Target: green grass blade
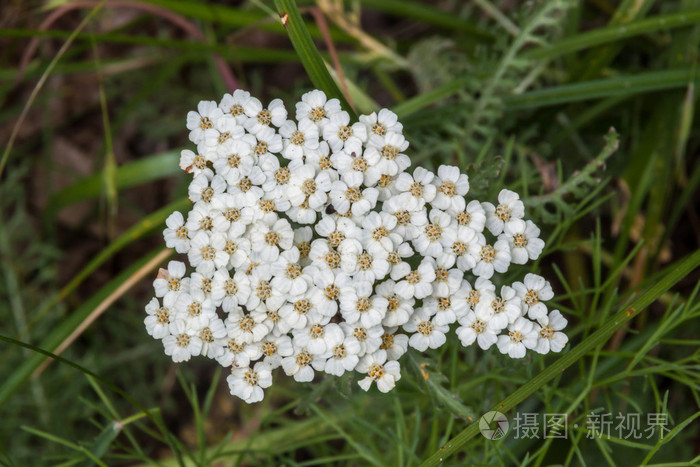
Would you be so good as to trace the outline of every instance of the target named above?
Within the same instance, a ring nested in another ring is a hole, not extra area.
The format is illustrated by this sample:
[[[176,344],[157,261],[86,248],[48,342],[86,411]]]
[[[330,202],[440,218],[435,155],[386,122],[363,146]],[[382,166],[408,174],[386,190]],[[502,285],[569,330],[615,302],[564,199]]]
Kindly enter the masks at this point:
[[[494,407],[493,410],[504,412],[511,410],[547,383],[556,377],[588,353],[607,341],[614,332],[622,327],[663,294],[700,265],[700,249],[694,253],[668,267],[662,276],[662,278],[635,299],[629,306],[625,306],[595,332],[545,369]],[[424,467],[439,465],[446,458],[455,453],[479,432],[478,418],[420,465]]]
[[[315,87],[323,91],[330,98],[338,98],[343,108],[350,113],[352,119],[356,120],[357,116],[345,99],[329,73],[324,62],[312,40],[311,36],[302,19],[295,1],[291,0],[275,0],[275,4],[294,48],[295,49],[304,68]]]
[[[164,153],[131,162],[117,167],[115,171],[115,182],[117,190],[168,177],[183,172],[179,167],[179,151],[169,151]],[[59,209],[78,202],[99,197],[101,193],[103,180],[102,174],[93,174],[82,179],[60,191],[50,199],[47,209],[48,218],[52,218]]]
[[[687,86],[690,81],[700,85],[700,79],[696,77],[693,68],[647,72],[628,76],[594,80],[578,83],[569,84],[537,90],[517,95],[506,96],[504,100],[507,110],[517,110],[543,107],[592,99],[616,96],[637,94],[654,91],[682,88]]]
[[[186,198],[183,198],[168,205],[146,216],[99,252],[86,266],[73,276],[70,282],[66,285],[40,309],[33,321],[34,323],[42,319],[50,309],[69,295],[91,274],[101,265],[125,247],[163,225],[168,216],[175,211],[183,210],[192,203]]]
[[[269,17],[263,12],[254,10],[254,11],[229,6],[213,4],[208,2],[169,0],[140,0],[146,3],[150,3],[180,14],[189,18],[217,23],[228,26],[247,28],[254,24],[257,29],[284,35],[284,30],[278,22],[266,21]],[[351,37],[336,28],[329,28],[331,36],[334,41],[351,42],[355,41]],[[323,37],[315,24],[308,26],[310,33],[317,38]]]
[[[653,32],[689,26],[700,22],[700,11],[691,11],[687,12],[667,14],[625,24],[606,27],[562,39],[547,46],[533,49],[522,54],[523,58],[539,60],[553,58],[598,45],[619,41],[623,39]]]
[[[42,350],[50,352],[54,350],[79,327],[95,308],[133,276],[138,271],[159,255],[166,251],[164,247],[159,249],[141,258],[119,274],[73,312],[67,315],[41,342],[38,347]],[[14,370],[0,386],[0,408],[4,405],[10,398],[17,391],[28,381],[32,374],[46,359],[46,354],[35,354],[24,361],[20,367]]]
[[[108,466],[88,450],[84,447],[52,434],[48,433],[29,427],[23,426],[22,429],[35,435],[64,446],[83,454],[95,463],[101,466],[107,467]]]
[[[481,39],[496,39],[493,34],[483,29],[473,22],[427,4],[412,1],[396,0],[362,0],[362,5],[375,10],[394,15],[413,19],[436,26],[448,29],[453,29]]]
[[[455,94],[465,87],[467,80],[466,78],[460,78],[444,84],[429,91],[422,93],[395,106],[391,109],[401,118],[402,118],[417,112],[430,105],[440,100]]]

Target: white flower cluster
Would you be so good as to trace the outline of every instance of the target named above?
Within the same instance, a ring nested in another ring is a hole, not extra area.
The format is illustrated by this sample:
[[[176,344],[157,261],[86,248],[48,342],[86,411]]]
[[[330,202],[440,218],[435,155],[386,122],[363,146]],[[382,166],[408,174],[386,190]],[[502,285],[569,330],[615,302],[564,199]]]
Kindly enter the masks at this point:
[[[290,120],[282,101],[276,98],[266,107],[246,91],[226,94],[220,103],[203,101],[186,117],[191,139],[198,151],[183,150],[179,166],[193,177],[188,194],[194,205],[186,215],[176,212],[168,218],[164,236],[167,246],[187,255],[194,272],[187,278],[185,263],[172,261],[154,282],[155,297],[146,307],[147,332],[164,343],[165,352],[177,363],[202,354],[233,370],[227,380],[233,394],[248,402],[259,402],[272,382],[271,371],[280,367],[297,381],[311,381],[316,371],[338,376],[354,370],[366,376],[358,382],[366,391],[374,380],[382,393],[390,390],[401,377],[398,360],[410,346],[420,351],[441,347],[451,324],[458,322],[457,335],[465,347],[476,342],[485,350],[495,344],[502,353],[521,359],[528,348],[540,353],[561,351],[568,339],[561,331],[567,323],[557,309],[549,312],[543,302],[553,297],[551,286],[542,278],[533,274],[498,291],[490,280],[495,273],[538,257],[544,245],[537,226],[524,218],[524,206],[515,192],[502,190],[497,205],[466,200],[469,178],[454,166],[440,166],[436,174],[419,166],[410,174],[406,142],[396,115],[387,109],[361,117],[354,124],[338,102],[317,90],[306,93],[296,105],[296,121]],[[476,278],[473,284],[465,277],[465,272]]]

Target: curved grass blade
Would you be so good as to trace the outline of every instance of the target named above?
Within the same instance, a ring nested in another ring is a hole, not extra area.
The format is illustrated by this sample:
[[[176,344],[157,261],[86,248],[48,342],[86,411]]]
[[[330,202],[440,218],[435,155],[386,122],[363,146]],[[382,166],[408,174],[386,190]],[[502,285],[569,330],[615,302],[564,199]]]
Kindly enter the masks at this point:
[[[153,415],[158,412],[146,408],[126,392],[99,375],[84,367],[72,361],[55,354],[42,348],[0,334],[0,340],[16,346],[31,350],[36,353],[40,359],[50,358],[71,367],[92,378],[112,391],[118,394],[134,406],[139,409],[141,413],[130,417],[124,423],[140,418],[140,414],[147,417],[157,426],[164,436],[165,441],[173,451],[177,465],[184,465],[180,450],[181,444],[177,438],[172,435],[167,429],[161,417]],[[0,406],[2,406],[5,399],[0,399]]]
[[[637,94],[654,91],[682,88],[686,87],[690,82],[700,85],[700,79],[695,74],[695,70],[691,68],[656,71],[612,78],[593,80],[548,88],[532,91],[518,95],[505,96],[503,100],[508,110],[517,110],[543,107],[598,98]]]
[[[0,408],[29,380],[34,371],[46,361],[46,356],[54,356],[51,352],[56,349],[77,330],[96,308],[107,299],[135,274],[151,261],[167,249],[160,248],[140,259],[119,274],[79,307],[65,318],[42,340],[38,347],[41,351],[27,359],[16,369],[9,376],[0,386]],[[10,338],[3,338],[6,342]],[[31,347],[34,351],[37,348]]]
[[[118,252],[128,245],[146,235],[162,225],[171,213],[186,208],[190,203],[187,198],[183,198],[168,205],[155,212],[152,213],[142,219],[119,237],[104,248],[82,269],[53,297],[42,307],[30,325],[30,329],[33,324],[42,319],[45,314],[55,305],[66,298],[71,293],[92,273],[101,265]]]
[[[524,52],[521,57],[529,59],[550,59],[591,47],[662,30],[667,30],[696,24],[700,22],[700,11],[690,11],[686,12],[661,15],[629,23],[601,28],[559,40],[550,45]]]
[[[440,100],[451,96],[455,94],[465,87],[467,82],[467,78],[460,78],[444,84],[429,91],[422,93],[395,106],[391,109],[401,118],[413,114],[426,107]]]
[[[629,306],[623,305],[621,310],[613,316],[595,332],[530,380],[529,382],[515,391],[492,409],[504,412],[511,410],[551,380],[558,376],[569,367],[600,345],[608,341],[611,335],[631,320],[663,294],[700,265],[700,249],[692,254],[670,266],[660,275],[661,279],[636,298]],[[478,418],[422,463],[422,467],[434,466],[438,465],[446,458],[455,453],[479,432]]]
[[[451,29],[462,32],[480,39],[487,39],[492,40],[496,38],[492,33],[480,27],[476,23],[427,4],[412,1],[400,0],[362,0],[362,5],[375,10],[407,18],[411,18],[440,27]]]
[[[298,55],[301,62],[309,77],[316,88],[322,90],[330,98],[338,98],[343,108],[351,115],[351,119],[357,120],[357,116],[342,94],[328,71],[324,62],[311,37],[294,0],[275,0],[275,4],[283,24],[287,31],[291,42]]]
[[[267,16],[264,12],[247,10],[219,4],[219,5],[208,2],[169,0],[141,0],[141,1],[159,6],[188,17],[235,27],[247,28],[256,23],[255,28],[283,35],[284,31],[277,22],[266,22]],[[350,36],[333,27],[330,31],[332,38],[336,41],[351,42],[355,41]],[[321,38],[322,34],[316,25],[308,25],[312,37]]]
[[[179,151],[169,151],[164,153],[131,162],[117,167],[115,171],[115,183],[117,189],[125,188],[171,176],[183,172],[179,167]],[[98,198],[102,192],[103,174],[93,174],[82,179],[60,191],[52,197],[47,206],[47,215],[50,219],[57,211],[66,206],[85,200]]]

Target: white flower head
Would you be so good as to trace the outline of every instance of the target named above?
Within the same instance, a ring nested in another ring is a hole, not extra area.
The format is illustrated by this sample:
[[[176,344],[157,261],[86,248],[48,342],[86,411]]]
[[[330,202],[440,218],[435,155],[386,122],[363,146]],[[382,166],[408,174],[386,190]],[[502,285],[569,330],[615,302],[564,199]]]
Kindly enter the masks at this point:
[[[262,362],[258,362],[252,367],[234,368],[231,373],[226,379],[232,395],[236,395],[247,403],[252,403],[261,401],[264,397],[264,389],[268,387],[272,384],[272,379],[270,367]]]
[[[538,334],[533,322],[521,317],[517,319],[514,323],[509,325],[507,329],[507,334],[498,337],[497,344],[499,351],[504,354],[508,354],[512,358],[517,359],[525,357],[526,349],[533,349],[537,344]]]
[[[223,112],[218,107],[217,103],[214,101],[201,101],[198,105],[198,111],[188,111],[186,125],[189,130],[191,130],[189,138],[193,143],[198,144],[203,140],[205,131],[213,128],[216,121],[223,116]]]
[[[489,202],[482,203],[486,216],[486,226],[493,235],[498,235],[502,233],[506,224],[515,219],[522,219],[524,215],[524,204],[519,198],[518,193],[505,189],[499,193],[498,198],[499,205],[495,206]]]
[[[367,391],[373,382],[376,382],[378,388],[381,392],[385,393],[394,388],[397,381],[401,378],[400,369],[400,364],[396,361],[387,361],[387,354],[385,350],[379,350],[374,353],[363,357],[357,366],[357,371],[368,375],[365,378],[357,382],[363,390]]]
[[[245,124],[246,130],[255,135],[270,128],[270,124],[276,127],[281,127],[287,119],[287,111],[281,99],[275,99],[271,101],[267,108],[264,108],[261,102],[255,98],[251,98],[243,105],[243,109],[248,118]]]
[[[517,282],[512,285],[523,303],[524,310],[530,319],[537,320],[545,317],[547,313],[547,307],[541,302],[549,300],[554,296],[551,286],[543,277],[530,273],[525,276],[524,283]]]
[[[350,372],[361,373],[359,384],[366,391],[374,381],[382,393],[391,390],[401,378],[399,360],[410,346],[420,352],[441,347],[452,324],[462,345],[494,346],[512,358],[522,358],[529,348],[539,353],[560,352],[566,344],[566,320],[557,309],[548,313],[544,302],[554,297],[550,284],[540,276],[528,273],[522,281],[496,288],[511,263],[524,264],[541,256],[544,245],[538,226],[524,218],[524,205],[517,193],[504,189],[499,193],[497,206],[468,198],[469,179],[458,167],[442,165],[435,172],[421,165],[410,173],[409,145],[396,114],[386,108],[353,121],[337,100],[316,89],[303,95],[292,120],[280,98],[266,106],[247,91],[237,90],[217,102],[203,101],[186,118],[194,148],[181,151],[179,165],[189,178],[188,194],[192,207],[168,216],[163,234],[166,245],[187,256],[189,265],[172,260],[153,282],[155,296],[145,306],[144,324],[149,335],[162,340],[165,353],[178,363],[200,355],[232,369],[227,379],[231,393],[248,403],[259,402],[272,382],[271,371],[279,367],[298,382],[312,382],[316,371],[337,376]]]
[[[540,230],[531,220],[523,221],[520,219],[514,219],[504,225],[504,235],[510,245],[512,261],[515,264],[526,264],[528,260],[536,260],[540,255],[545,245],[544,241],[539,238]]]

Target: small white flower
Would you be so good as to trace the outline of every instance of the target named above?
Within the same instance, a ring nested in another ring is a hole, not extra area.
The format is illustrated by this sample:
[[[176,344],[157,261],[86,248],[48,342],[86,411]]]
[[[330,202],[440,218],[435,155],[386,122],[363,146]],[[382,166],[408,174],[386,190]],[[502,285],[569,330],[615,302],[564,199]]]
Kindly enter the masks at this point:
[[[414,251],[406,241],[405,242],[398,245],[393,251],[389,252],[387,259],[390,265],[390,276],[392,280],[397,281],[408,275],[411,271],[411,266],[403,259],[413,257]]]
[[[191,273],[189,284],[189,293],[194,295],[197,294],[202,294],[204,298],[211,298],[213,272],[205,275],[198,272]]]
[[[302,95],[301,101],[296,104],[296,119],[300,122],[307,119],[311,121],[320,128],[324,128],[328,123],[331,117],[342,110],[338,99],[328,99],[323,91],[317,90],[313,90]]]
[[[475,309],[477,316],[484,318],[488,317],[490,323],[493,328],[500,331],[510,324],[514,323],[521,315],[522,309],[522,303],[521,299],[513,288],[504,285],[501,289],[501,293],[498,297],[493,290],[485,290],[480,302]]]
[[[345,337],[342,330],[337,324],[333,323],[327,324],[328,318],[319,316],[302,329],[292,330],[294,346],[306,348],[313,355],[323,355],[330,351],[336,346],[342,343]]]
[[[493,276],[494,271],[503,273],[507,271],[511,261],[510,250],[507,240],[501,239],[496,241],[493,245],[487,244],[481,244],[481,242],[474,242],[470,244],[469,249],[470,254],[477,258],[473,271],[475,275],[489,279]],[[483,234],[477,234],[479,240]]]
[[[437,188],[437,192],[432,204],[436,208],[456,213],[463,210],[465,202],[464,197],[469,189],[469,183],[467,174],[461,174],[458,167],[443,165],[438,168],[438,176],[434,181]]]
[[[275,99],[271,101],[267,108],[264,108],[259,100],[254,97],[247,101],[243,107],[244,112],[249,117],[245,124],[245,128],[251,133],[257,135],[261,132],[270,129],[271,124],[277,127],[281,127],[286,120],[288,114],[281,99]]]
[[[437,188],[432,182],[435,176],[433,173],[422,167],[417,167],[414,171],[413,175],[406,173],[399,174],[396,180],[396,187],[399,192],[407,193],[419,201],[430,203],[436,197]]]
[[[361,216],[373,209],[377,202],[378,192],[376,188],[366,188],[362,189],[363,178],[361,174],[356,172],[349,172],[344,174],[341,180],[333,182],[330,192],[331,203],[338,213],[343,214],[351,211],[354,216]]]
[[[527,349],[533,349],[537,344],[537,340],[538,336],[537,331],[533,326],[533,322],[521,317],[517,319],[514,323],[509,325],[507,335],[502,335],[498,337],[497,346],[501,353],[506,354],[515,359],[524,357]]]
[[[245,114],[244,107],[252,98],[249,92],[239,89],[233,91],[233,95],[226,93],[219,104],[219,108],[226,114],[230,114],[235,117],[238,124],[243,125],[248,118]]]
[[[449,326],[445,324],[441,325],[434,322],[431,318],[430,312],[425,308],[418,308],[414,313],[409,322],[403,325],[403,329],[410,333],[413,333],[409,339],[409,345],[419,351],[424,351],[428,348],[435,349],[443,345],[446,341],[445,334],[449,331]]]
[[[541,253],[545,245],[544,241],[539,238],[540,230],[532,221],[528,220],[525,222],[520,219],[514,219],[504,225],[504,235],[509,243],[511,250],[512,263],[517,264],[526,264],[528,260],[536,260]]]
[[[455,217],[457,221],[458,225],[470,228],[477,233],[482,233],[484,229],[486,221],[486,214],[480,202],[472,199],[466,206],[465,209],[455,213]]]
[[[164,348],[164,353],[172,358],[175,363],[187,361],[193,356],[200,355],[202,347],[202,341],[195,335],[190,335],[187,330],[183,321],[173,321],[169,327],[169,333],[162,340]]]
[[[290,224],[286,219],[266,218],[253,225],[250,236],[251,240],[251,245],[254,252],[258,253],[263,261],[270,262],[275,261],[279,255],[280,249],[285,250],[290,249],[293,244],[294,233]]]
[[[432,263],[435,273],[435,281],[433,284],[433,294],[436,296],[448,296],[457,292],[462,285],[464,274],[460,269],[454,268],[448,265],[450,261],[443,255],[437,260],[430,258],[424,259]]]
[[[464,318],[460,320],[461,326],[456,329],[456,333],[463,346],[467,347],[471,345],[476,341],[481,349],[486,350],[498,341],[497,331],[501,331],[491,327],[489,320],[479,318],[473,311],[469,311]]]
[[[295,246],[290,249],[282,252],[274,263],[271,264],[271,271],[274,277],[271,282],[271,286],[280,292],[294,296],[302,294],[306,292],[311,283],[311,279],[303,270],[299,262],[300,256],[299,251]]]
[[[314,308],[314,304],[308,295],[300,295],[300,296],[290,299],[289,303],[282,305],[279,309],[279,314],[281,319],[280,326],[283,332],[287,332],[291,329],[301,329],[307,326],[308,321],[316,314],[320,314]]]
[[[358,355],[370,354],[378,350],[382,343],[381,335],[383,335],[384,331],[383,327],[380,325],[373,326],[368,328],[361,325],[361,322],[357,322],[355,325],[351,325],[345,322],[341,322],[340,326],[346,336],[346,341],[357,341],[360,346],[360,351]]]
[[[380,349],[386,351],[388,360],[398,360],[401,356],[407,352],[409,339],[405,334],[396,334],[396,328],[389,328],[382,336],[382,342]]]
[[[448,229],[454,229],[457,227],[452,225],[452,218],[446,212],[436,209],[432,209],[429,214],[429,218],[430,222],[423,227],[413,241],[413,245],[417,252],[425,256],[437,257],[443,250],[444,241],[443,236]]]
[[[225,193],[212,200],[211,208],[214,212],[215,216],[212,220],[214,230],[220,230],[227,231],[229,239],[235,239],[243,235],[247,226],[253,222],[255,215],[255,208],[251,206],[245,206],[246,196],[242,193],[235,195],[229,193]]]
[[[308,269],[310,275],[313,279],[316,289],[312,291],[311,300],[316,310],[324,316],[331,317],[335,316],[338,310],[338,301],[340,297],[340,290],[344,287],[348,286],[353,283],[349,276],[341,272],[336,274],[310,266]]]
[[[476,251],[480,251],[483,246],[482,240],[485,241],[482,234],[480,237],[475,231],[466,226],[452,225],[452,228],[445,229],[440,242],[443,246],[443,251],[440,256],[441,260],[449,267],[456,265],[461,271],[468,271],[473,269],[476,264],[479,257],[474,254]]]
[[[545,354],[551,351],[557,353],[561,351],[568,342],[568,338],[565,334],[561,332],[566,326],[568,322],[561,314],[558,310],[552,310],[549,315],[538,319],[539,328],[537,329],[538,339],[535,349],[538,353]]]
[[[163,306],[160,306],[158,299],[152,298],[145,308],[147,315],[144,321],[148,334],[157,339],[161,339],[170,333],[169,328],[175,313],[174,306],[177,296],[167,296],[163,302]]]
[[[191,237],[196,236],[198,232],[203,232],[210,234],[217,232],[221,233],[227,230],[227,226],[220,217],[218,211],[211,209],[209,204],[201,202],[197,202],[189,213],[185,226],[188,230]],[[215,198],[212,202],[217,200]]]
[[[386,393],[395,387],[396,381],[400,380],[401,376],[400,371],[400,364],[396,361],[387,361],[386,350],[379,350],[372,354],[364,356],[357,365],[357,371],[368,376],[357,382],[364,391],[368,390],[372,382],[376,382],[378,388],[381,392]]]
[[[289,160],[300,160],[306,154],[318,148],[319,144],[319,135],[317,126],[309,120],[304,120],[300,121],[298,127],[294,121],[288,120],[282,126],[279,131],[283,139],[283,157]]]
[[[344,218],[336,218],[325,214],[320,221],[314,227],[316,231],[320,236],[328,239],[329,245],[333,248],[338,248],[345,238],[354,239],[359,239],[361,236],[361,231],[350,219]]]
[[[367,329],[380,324],[385,315],[387,307],[387,300],[380,295],[372,295],[372,283],[368,282],[354,283],[352,287],[343,287],[340,291],[340,308],[341,314],[346,323],[353,325],[359,322]]]
[[[235,117],[231,115],[226,114],[217,119],[214,123],[213,128],[205,129],[203,137],[203,144],[207,147],[212,148],[230,141],[239,139],[243,137],[245,133],[245,131],[243,127],[237,124]],[[215,152],[210,154],[217,154]]]
[[[244,367],[248,367],[251,361],[255,361],[261,357],[262,353],[260,346],[256,343],[249,343],[240,338],[231,338],[227,337],[222,340],[223,353],[219,355],[216,359],[218,363],[225,367],[231,366],[235,368]]]
[[[207,169],[200,174],[196,176],[190,184],[188,189],[189,199],[193,202],[198,202],[209,203],[217,196],[225,192],[227,188],[227,184],[224,178],[219,175],[213,175],[213,173]]]
[[[274,336],[267,335],[260,344],[260,348],[264,358],[264,363],[272,370],[281,366],[282,359],[292,355],[294,350],[291,339],[288,335]]]
[[[283,148],[282,137],[270,127],[261,127],[260,131],[255,134],[256,142],[253,147],[253,152],[258,158],[263,157],[281,152]]]
[[[219,156],[213,163],[213,167],[217,174],[223,177],[229,185],[235,185],[243,178],[244,174],[249,174],[255,162],[252,146],[250,142],[242,139],[235,140],[229,139],[217,148]]]
[[[392,280],[386,280],[376,287],[376,294],[385,298],[387,302],[386,313],[382,321],[382,325],[388,327],[400,326],[408,322],[413,312],[413,308],[416,300],[412,298],[405,299],[396,293],[395,288],[396,283]]]
[[[420,234],[428,223],[428,217],[424,202],[406,193],[404,193],[390,198],[383,203],[382,210],[395,216],[397,220],[397,224],[395,232],[407,240],[412,240]]]
[[[187,253],[190,248],[189,232],[185,226],[185,221],[183,215],[179,212],[175,210],[166,220],[166,225],[167,227],[163,232],[164,239],[167,247],[175,249],[178,253]]]
[[[218,108],[216,101],[202,101],[198,103],[198,112],[192,111],[188,112],[186,125],[189,130],[191,130],[189,138],[193,143],[198,144],[203,141],[204,134],[205,130],[213,128],[214,122],[223,116],[223,112]]]
[[[330,356],[325,363],[324,371],[329,374],[336,376],[342,376],[345,372],[354,370],[359,361],[360,343],[355,339],[346,340],[334,346],[330,350]]]
[[[407,155],[402,153],[407,149],[409,145],[404,136],[398,133],[388,132],[383,136],[379,136],[375,134],[370,134],[368,142],[368,146],[365,152],[369,154],[365,157],[376,157],[371,153],[378,153],[379,157],[378,169],[383,173],[387,173],[391,175],[398,175],[410,166],[410,160]]]
[[[223,311],[227,313],[238,306],[246,303],[251,293],[251,286],[248,276],[242,271],[235,272],[231,278],[228,270],[224,269],[218,269],[213,275],[211,297],[214,304],[222,307]]]
[[[186,270],[185,264],[178,261],[170,261],[168,264],[167,271],[162,269],[159,272],[159,276],[154,280],[153,285],[156,297],[169,297],[176,298],[181,290],[186,290],[187,285],[182,283]]]
[[[249,404],[262,401],[264,397],[264,388],[268,387],[273,383],[270,368],[262,362],[257,362],[253,368],[234,368],[231,373],[227,378],[231,394],[237,396]]]
[[[367,214],[362,221],[363,233],[363,237],[362,241],[363,245],[369,249],[377,247],[383,248],[388,252],[394,251],[395,247],[399,245],[402,241],[401,236],[393,231],[397,223],[396,218],[392,215],[386,212],[376,212],[372,211]]]
[[[367,134],[383,137],[389,132],[401,134],[403,129],[402,124],[398,120],[397,114],[387,109],[381,109],[378,114],[374,112],[369,115],[363,115],[359,116],[359,121],[367,126]]]
[[[269,329],[258,317],[251,314],[245,314],[239,306],[229,311],[227,319],[225,321],[228,336],[246,343],[259,342],[268,334]]]
[[[434,264],[425,258],[417,268],[412,271],[402,280],[397,283],[395,287],[396,293],[404,299],[409,299],[414,297],[418,299],[422,299],[430,295],[433,291],[433,283],[435,280],[435,271]]]
[[[498,235],[503,232],[505,225],[514,219],[522,219],[524,215],[524,204],[519,198],[519,194],[506,189],[502,189],[498,196],[499,205],[495,206],[487,202],[481,203],[486,213],[486,226],[493,235]]]
[[[362,154],[362,145],[367,139],[367,127],[360,122],[350,125],[350,115],[346,112],[342,111],[331,115],[329,122],[325,125],[322,135],[324,140],[328,142],[332,152],[337,153],[344,150],[348,153],[354,152],[358,154]]]
[[[287,376],[293,376],[295,381],[300,382],[308,382],[313,380],[314,376],[314,369],[311,367],[313,362],[322,358],[322,357],[312,355],[306,348],[295,348],[295,352],[291,355],[282,359],[282,368]]]
[[[199,232],[191,241],[191,247],[188,253],[188,258],[191,265],[197,269],[201,274],[212,275],[217,268],[222,268],[226,266],[229,260],[229,254],[224,249],[226,246],[226,237],[220,233],[216,233],[210,236],[203,232]]]
[[[184,323],[183,332],[192,332],[196,333],[208,325],[212,319],[216,318],[216,308],[212,300],[199,291],[191,293],[181,293],[176,300],[174,305],[176,313],[173,321]]]
[[[388,252],[379,246],[363,248],[360,242],[350,239],[345,239],[338,248],[341,258],[341,270],[345,273],[353,277],[360,282],[367,282],[371,284],[386,277],[389,271],[390,265],[388,261]]]
[[[332,182],[327,172],[316,173],[316,168],[310,164],[306,164],[298,167],[291,171],[288,189],[286,195],[293,206],[300,206],[306,202],[308,204],[308,208],[319,211],[326,205],[328,198],[328,193],[331,188]]]
[[[203,172],[207,167],[207,158],[201,154],[197,154],[190,150],[185,150],[181,151],[181,155],[179,165],[181,169],[188,173],[192,173],[196,176]]]
[[[198,336],[202,343],[201,355],[205,356],[212,359],[216,359],[224,354],[223,342],[227,335],[226,327],[220,318],[216,317],[211,320],[208,325],[199,331]]]
[[[351,172],[356,173],[362,176],[363,183],[368,187],[373,187],[376,183],[371,183],[371,179],[372,171],[380,160],[378,153],[366,151],[364,153],[351,151],[352,152],[342,151],[334,153],[330,158],[339,175],[342,176]],[[377,177],[377,182],[379,177]]]
[[[545,317],[547,313],[547,307],[541,302],[552,299],[554,294],[550,284],[543,277],[530,273],[525,276],[524,283],[516,282],[511,286],[516,290],[517,294],[523,302],[524,310],[532,320],[540,319]]]

